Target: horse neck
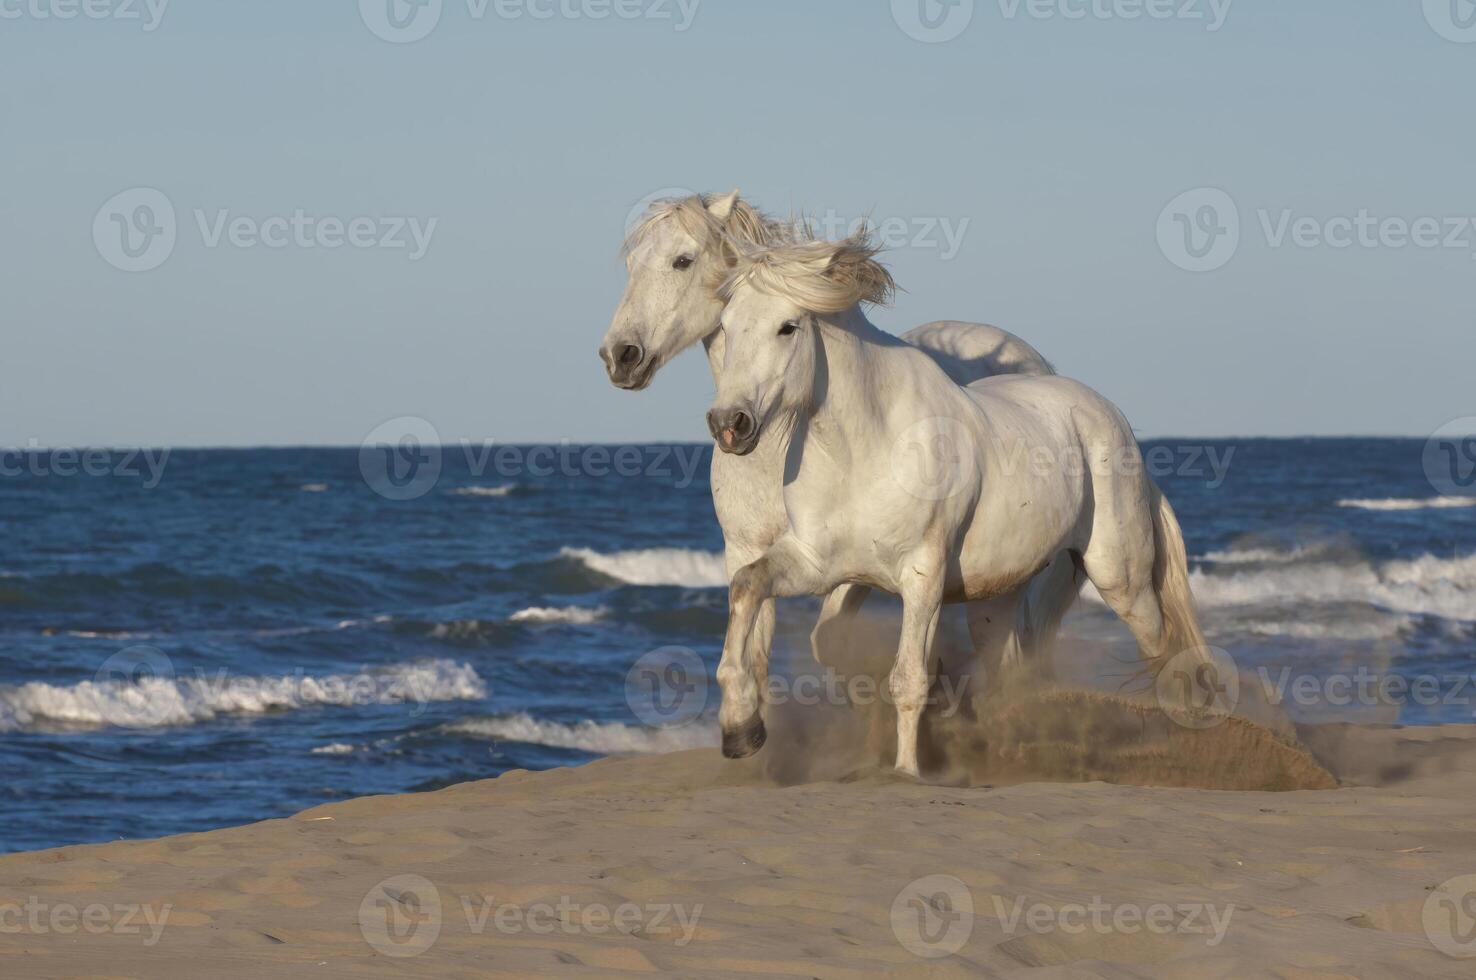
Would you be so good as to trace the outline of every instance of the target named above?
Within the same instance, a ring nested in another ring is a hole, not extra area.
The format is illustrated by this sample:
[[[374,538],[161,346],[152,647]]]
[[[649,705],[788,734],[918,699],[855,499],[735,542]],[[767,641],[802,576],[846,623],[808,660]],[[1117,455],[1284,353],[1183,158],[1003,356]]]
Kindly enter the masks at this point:
[[[816,397],[809,414],[806,438],[814,440],[836,459],[848,456],[853,446],[865,445],[867,437],[881,433],[885,427],[885,417],[876,392],[885,390],[890,366],[882,355],[887,336],[870,322],[858,307],[841,314],[827,315],[819,320],[819,358]]]

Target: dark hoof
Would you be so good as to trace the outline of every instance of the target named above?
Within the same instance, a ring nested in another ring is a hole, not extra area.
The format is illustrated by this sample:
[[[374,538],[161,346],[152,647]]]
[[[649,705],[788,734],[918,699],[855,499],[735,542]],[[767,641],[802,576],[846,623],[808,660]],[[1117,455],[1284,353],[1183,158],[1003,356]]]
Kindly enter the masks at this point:
[[[734,729],[723,731],[722,753],[726,758],[735,759],[750,757],[759,751],[767,740],[766,728],[760,714],[755,714],[751,719]]]

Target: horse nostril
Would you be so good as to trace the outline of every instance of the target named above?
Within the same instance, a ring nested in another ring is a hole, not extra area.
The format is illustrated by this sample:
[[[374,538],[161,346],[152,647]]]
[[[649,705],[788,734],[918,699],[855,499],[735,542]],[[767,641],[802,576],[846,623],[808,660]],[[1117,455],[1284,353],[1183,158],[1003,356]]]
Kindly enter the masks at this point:
[[[750,434],[754,426],[753,418],[747,412],[739,411],[733,418],[731,426],[736,436],[740,438],[744,438]]]
[[[619,356],[619,361],[622,366],[629,367],[633,367],[639,364],[644,358],[644,353],[640,346],[627,344],[620,349]]]

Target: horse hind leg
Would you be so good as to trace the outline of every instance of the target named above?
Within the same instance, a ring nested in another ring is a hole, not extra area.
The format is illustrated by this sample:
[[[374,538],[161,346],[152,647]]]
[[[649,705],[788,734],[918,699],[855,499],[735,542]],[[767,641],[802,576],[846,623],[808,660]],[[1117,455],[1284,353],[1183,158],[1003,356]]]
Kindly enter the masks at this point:
[[[970,602],[965,605],[965,614],[976,667],[982,670],[982,678],[991,689],[996,689],[1022,672],[1028,660],[1027,652],[1024,648],[1019,624],[1024,616],[1023,606],[1024,600],[1023,592],[1016,592],[985,600]]]
[[[1084,572],[1082,553],[1074,551],[1059,553],[1049,565],[1026,585],[1017,615],[1016,628],[1023,654],[1039,677],[1047,680],[1054,677],[1054,646],[1062,621],[1078,597]]]
[[[814,660],[822,666],[835,666],[827,663],[822,651],[827,636],[836,632],[855,616],[872,590],[867,585],[842,584],[828,594],[822,605],[821,613],[810,635],[811,649]]]
[[[1123,525],[1106,524],[1115,531],[1108,537],[1096,533],[1084,556],[1085,571],[1105,601],[1132,631],[1148,671],[1155,679],[1176,658],[1185,657],[1192,667],[1214,664],[1214,657],[1198,624],[1189,585],[1187,561],[1179,525],[1166,499],[1150,484],[1151,492],[1139,520]]]

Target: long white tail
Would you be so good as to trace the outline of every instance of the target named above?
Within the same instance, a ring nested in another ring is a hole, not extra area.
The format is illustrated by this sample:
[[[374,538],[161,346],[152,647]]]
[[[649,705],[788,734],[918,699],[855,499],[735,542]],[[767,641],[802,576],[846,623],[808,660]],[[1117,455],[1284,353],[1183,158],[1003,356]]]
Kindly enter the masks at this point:
[[[1202,651],[1204,657],[1208,658],[1208,644],[1199,625],[1189,580],[1187,553],[1180,526],[1172,507],[1157,485],[1153,487],[1153,521],[1155,542],[1154,585],[1164,625],[1164,646],[1154,666],[1155,671],[1176,655],[1191,650]]]

